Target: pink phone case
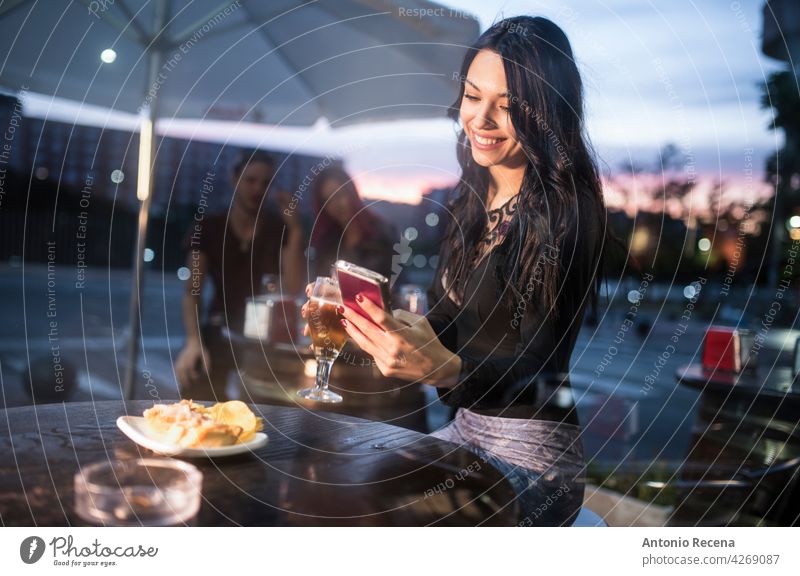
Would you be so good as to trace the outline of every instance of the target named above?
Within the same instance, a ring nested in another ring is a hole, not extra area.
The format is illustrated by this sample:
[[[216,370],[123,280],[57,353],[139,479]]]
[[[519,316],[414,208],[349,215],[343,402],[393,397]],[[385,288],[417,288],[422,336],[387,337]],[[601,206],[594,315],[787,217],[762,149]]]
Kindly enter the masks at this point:
[[[391,310],[389,306],[388,280],[379,274],[343,261],[337,261],[335,268],[343,302],[347,306],[359,312],[362,316],[369,318],[368,314],[363,310],[356,300],[356,295],[362,294],[377,306],[387,311]]]

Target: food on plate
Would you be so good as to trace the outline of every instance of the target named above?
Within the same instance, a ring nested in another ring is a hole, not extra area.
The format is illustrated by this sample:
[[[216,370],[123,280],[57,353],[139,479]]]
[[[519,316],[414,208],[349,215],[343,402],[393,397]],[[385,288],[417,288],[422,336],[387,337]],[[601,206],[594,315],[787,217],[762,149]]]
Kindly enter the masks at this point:
[[[207,412],[216,423],[241,427],[242,431],[238,439],[240,443],[246,442],[255,437],[256,432],[261,431],[263,427],[262,419],[255,416],[246,404],[240,401],[230,401],[228,402],[218,403],[207,409]]]
[[[226,446],[250,441],[263,426],[263,420],[255,416],[251,410],[242,401],[234,401],[218,403],[210,407],[195,403],[190,400],[183,400],[178,403],[168,404],[157,404],[144,411],[144,417],[154,431],[160,434],[166,442],[188,448],[209,448]]]

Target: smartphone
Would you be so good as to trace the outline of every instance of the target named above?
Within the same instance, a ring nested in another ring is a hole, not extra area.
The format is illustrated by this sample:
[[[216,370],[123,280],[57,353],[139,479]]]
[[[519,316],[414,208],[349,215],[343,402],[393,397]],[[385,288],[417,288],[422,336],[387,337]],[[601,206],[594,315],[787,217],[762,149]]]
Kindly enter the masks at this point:
[[[391,314],[391,309],[389,281],[386,277],[376,272],[343,260],[337,260],[333,267],[341,292],[343,303],[358,312],[369,320],[369,316],[356,301],[356,295],[361,293],[375,304]]]

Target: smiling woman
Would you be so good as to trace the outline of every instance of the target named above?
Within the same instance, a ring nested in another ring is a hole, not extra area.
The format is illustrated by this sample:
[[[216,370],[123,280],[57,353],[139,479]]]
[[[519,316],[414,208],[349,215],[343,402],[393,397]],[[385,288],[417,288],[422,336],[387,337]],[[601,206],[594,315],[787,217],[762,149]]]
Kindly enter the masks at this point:
[[[368,318],[345,306],[340,308],[349,337],[374,358],[383,375],[435,385],[443,402],[457,409],[454,422],[433,435],[465,446],[503,472],[517,492],[523,515],[520,526],[571,525],[583,502],[584,464],[579,422],[568,386],[569,360],[587,303],[596,301],[605,233],[605,210],[598,174],[583,135],[583,101],[581,80],[566,36],[554,23],[543,18],[515,17],[496,23],[467,51],[460,74],[461,89],[450,116],[462,126],[457,149],[462,175],[449,208],[452,216],[441,250],[439,270],[430,291],[431,310],[425,317],[398,310],[390,315],[364,298],[358,299]]]

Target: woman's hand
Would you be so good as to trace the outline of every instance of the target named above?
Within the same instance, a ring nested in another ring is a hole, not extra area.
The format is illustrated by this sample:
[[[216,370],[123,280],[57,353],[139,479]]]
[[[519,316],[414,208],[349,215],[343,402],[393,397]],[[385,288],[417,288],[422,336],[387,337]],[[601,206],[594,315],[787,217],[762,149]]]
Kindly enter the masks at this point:
[[[447,388],[453,387],[457,383],[461,368],[461,359],[443,345],[425,317],[402,310],[396,310],[390,315],[360,293],[355,299],[370,318],[368,319],[349,307],[341,306],[338,311],[345,317],[343,324],[349,336],[356,344],[373,357],[379,369],[384,376],[419,382]]]

